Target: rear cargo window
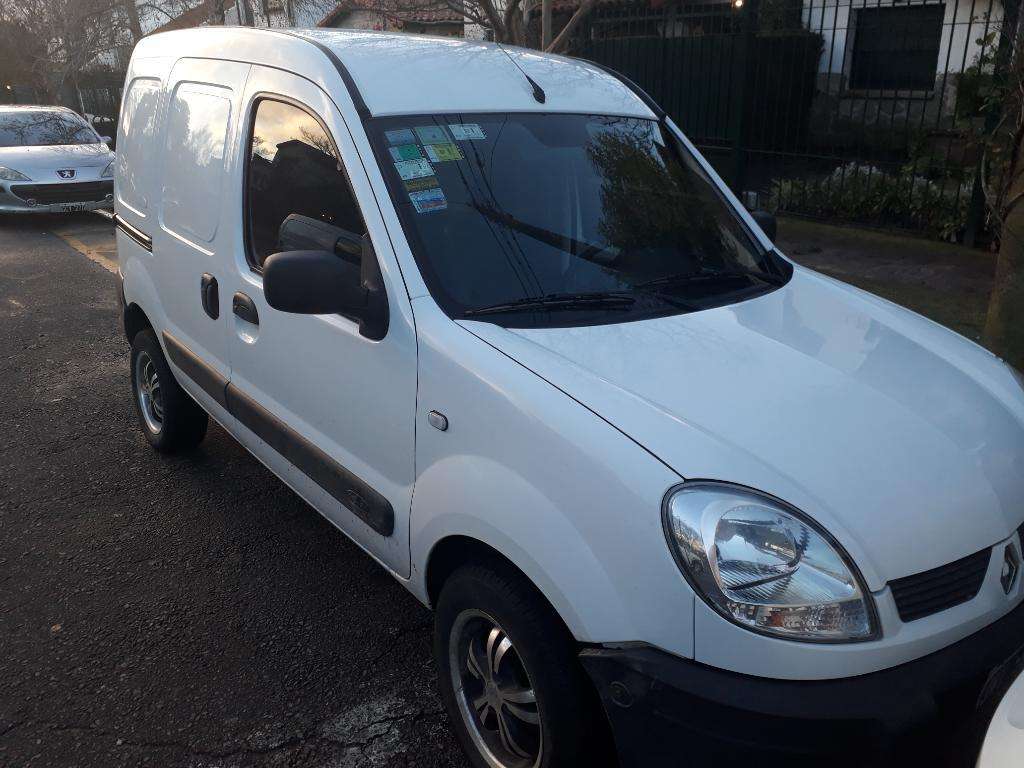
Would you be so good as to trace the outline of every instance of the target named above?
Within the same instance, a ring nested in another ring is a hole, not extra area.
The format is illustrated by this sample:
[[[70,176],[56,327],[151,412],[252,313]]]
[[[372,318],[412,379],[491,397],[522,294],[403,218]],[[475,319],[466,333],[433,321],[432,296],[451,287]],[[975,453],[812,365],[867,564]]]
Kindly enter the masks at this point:
[[[119,202],[141,215],[145,215],[149,208],[149,198],[152,193],[156,155],[154,142],[157,132],[160,80],[148,78],[139,78],[132,81],[123,100],[117,155],[117,191]]]
[[[184,82],[176,89],[168,110],[168,124],[163,177],[163,226],[190,241],[209,243],[215,236],[219,217],[226,139],[231,113],[230,92],[227,88]]]

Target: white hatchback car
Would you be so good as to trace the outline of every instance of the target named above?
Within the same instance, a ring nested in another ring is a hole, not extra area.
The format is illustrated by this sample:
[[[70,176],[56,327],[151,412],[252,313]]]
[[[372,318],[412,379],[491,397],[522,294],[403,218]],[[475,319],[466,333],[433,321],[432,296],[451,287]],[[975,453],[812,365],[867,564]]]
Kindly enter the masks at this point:
[[[0,213],[58,213],[88,210],[111,206],[113,198],[114,154],[108,147],[109,137],[102,137],[76,113],[63,107],[45,106],[0,106]]]
[[[115,206],[125,329],[131,344],[131,376],[142,432],[159,451],[187,450],[203,439],[209,415],[436,613],[435,647],[442,694],[461,742],[476,767],[524,766],[725,764],[756,753],[759,765],[874,765],[942,743],[927,726],[968,719],[978,692],[1024,642],[1024,592],[1019,575],[1024,514],[1024,390],[1019,374],[982,348],[906,310],[794,264],[784,257],[663,111],[627,80],[590,63],[485,43],[357,32],[204,29],[147,36],[133,52],[120,119]]]

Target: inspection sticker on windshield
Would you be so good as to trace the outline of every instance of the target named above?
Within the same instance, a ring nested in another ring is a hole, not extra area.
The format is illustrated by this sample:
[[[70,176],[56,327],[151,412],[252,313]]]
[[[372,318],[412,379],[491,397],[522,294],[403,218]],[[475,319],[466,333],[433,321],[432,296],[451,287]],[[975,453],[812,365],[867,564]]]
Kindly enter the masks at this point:
[[[398,129],[384,132],[389,144],[394,145],[410,144],[415,143],[416,139],[411,129],[406,128],[402,129]]]
[[[447,203],[441,188],[433,188],[431,189],[415,192],[409,194],[410,199],[417,213],[424,213],[434,211],[443,210],[447,208]]]
[[[436,177],[432,176],[412,179],[404,181],[404,185],[407,191],[414,192],[436,187],[438,187],[439,183]]]
[[[469,140],[484,140],[486,137],[482,129],[479,124],[449,124],[448,127],[455,139],[460,141]]]
[[[439,144],[448,143],[450,140],[446,132],[442,126],[419,126],[414,129],[421,142],[425,145],[432,144]]]
[[[394,163],[400,177],[403,181],[435,175],[433,169],[426,159],[413,159],[409,160],[399,161]]]
[[[422,159],[423,155],[418,145],[414,144],[407,144],[405,145],[395,146],[389,147],[389,151],[394,161],[414,160]]]
[[[431,144],[427,144],[424,148],[430,161],[434,163],[449,161],[463,160],[463,155],[457,146],[454,143],[448,142],[447,143]]]

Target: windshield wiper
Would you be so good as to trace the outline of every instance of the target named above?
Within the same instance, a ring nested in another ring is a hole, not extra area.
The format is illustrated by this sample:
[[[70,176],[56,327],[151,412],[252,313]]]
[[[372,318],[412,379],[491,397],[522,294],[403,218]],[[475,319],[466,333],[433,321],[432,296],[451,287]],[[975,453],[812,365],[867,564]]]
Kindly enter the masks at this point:
[[[592,292],[590,293],[556,293],[535,297],[530,297],[468,310],[463,313],[463,317],[498,313],[536,310],[619,309],[627,309],[635,303],[636,299],[628,294],[612,292]]]
[[[735,269],[715,272],[680,273],[664,276],[636,284],[635,288],[641,288],[709,282],[713,282],[743,277],[759,281],[777,287],[785,284],[786,279],[770,273],[744,269]]]

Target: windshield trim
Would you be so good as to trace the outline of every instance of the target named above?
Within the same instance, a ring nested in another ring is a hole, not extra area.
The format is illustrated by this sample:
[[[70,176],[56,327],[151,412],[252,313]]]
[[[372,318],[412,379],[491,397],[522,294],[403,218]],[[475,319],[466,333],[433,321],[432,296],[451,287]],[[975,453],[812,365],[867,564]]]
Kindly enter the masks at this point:
[[[792,265],[773,247],[766,247],[734,202],[722,189],[724,183],[682,136],[680,131],[665,117],[628,114],[546,110],[484,110],[471,112],[443,110],[435,113],[410,113],[374,115],[363,122],[367,137],[391,204],[400,224],[420,275],[431,297],[450,319],[493,323],[505,327],[524,327],[523,320],[532,313],[496,313],[492,315],[469,315],[454,308],[457,302],[449,296],[434,271],[409,210],[395,196],[397,190],[387,173],[389,158],[382,124],[394,119],[433,121],[438,118],[458,118],[460,122],[471,121],[473,116],[496,115],[541,117],[550,116],[606,117],[645,120],[658,126],[671,137],[670,151],[677,153],[681,162],[692,161],[707,178],[709,185],[727,213],[741,229],[754,253],[765,266],[766,270],[779,278],[779,285],[762,283],[727,292],[701,302],[699,308],[689,309],[680,302],[665,303],[663,309],[640,312],[636,310],[607,312],[602,309],[563,310],[555,314],[541,308],[535,312],[549,319],[542,327],[572,327],[622,323],[690,313],[737,303],[776,291],[788,283],[793,274]]]

